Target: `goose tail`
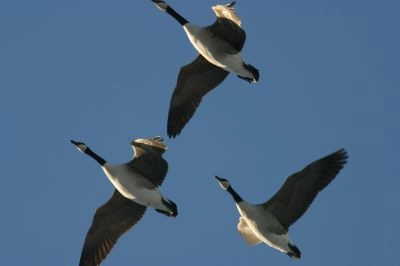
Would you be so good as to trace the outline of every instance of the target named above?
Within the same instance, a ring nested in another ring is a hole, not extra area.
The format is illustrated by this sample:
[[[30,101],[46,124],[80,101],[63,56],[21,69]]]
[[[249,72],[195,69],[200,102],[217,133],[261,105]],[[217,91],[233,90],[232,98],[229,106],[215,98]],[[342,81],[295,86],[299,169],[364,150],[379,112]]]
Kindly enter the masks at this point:
[[[293,244],[293,245],[289,243],[288,246],[289,247],[291,251],[287,252],[286,254],[292,258],[292,259],[296,259],[296,260],[301,258],[301,253],[299,249],[298,249],[296,245]]]
[[[246,70],[248,70],[252,75],[252,77],[246,77],[238,75],[238,77],[247,81],[250,83],[257,83],[259,79],[259,70],[253,66],[249,64],[243,64]]]
[[[162,198],[162,202],[168,209],[168,211],[163,210],[159,209],[154,209],[158,212],[170,217],[176,217],[178,214],[177,206],[173,201],[166,199]]]

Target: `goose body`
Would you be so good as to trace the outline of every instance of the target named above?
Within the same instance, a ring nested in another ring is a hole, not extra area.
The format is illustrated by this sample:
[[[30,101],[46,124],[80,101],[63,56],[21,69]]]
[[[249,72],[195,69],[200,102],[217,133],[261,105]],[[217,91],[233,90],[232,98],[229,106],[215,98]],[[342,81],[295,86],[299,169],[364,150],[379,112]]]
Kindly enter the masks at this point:
[[[110,181],[114,186],[124,197],[129,199],[139,204],[159,210],[165,211],[166,213],[170,212],[172,216],[173,213],[168,206],[165,205],[163,201],[163,197],[158,189],[145,177],[139,173],[133,172],[130,168],[128,164],[118,164],[112,165],[109,164],[102,166],[102,169]]]
[[[245,241],[250,245],[256,245],[263,242],[268,245],[286,254],[295,259],[300,259],[301,253],[288,234],[289,227],[299,219],[306,211],[319,192],[327,186],[336,176],[343,167],[347,160],[347,153],[343,148],[308,165],[302,170],[288,177],[283,185],[277,193],[270,199],[264,203],[260,204],[251,204],[243,200],[230,184],[228,180],[216,176],[220,186],[230,194],[233,198],[240,215],[237,229]]]
[[[292,257],[300,258],[300,252],[295,245],[289,236],[288,231],[284,228],[273,214],[263,209],[243,201],[236,204],[240,217],[238,225],[238,230],[249,245],[255,245],[263,242],[272,247],[284,253],[288,254]]]
[[[172,95],[169,109],[167,131],[169,137],[176,137],[181,131],[194,114],[202,99],[206,94],[217,86],[227,77],[230,72],[251,83],[257,82],[259,78],[259,71],[251,65],[246,63],[242,57],[240,52],[244,45],[246,37],[246,33],[241,27],[241,22],[235,12],[234,7],[235,2],[225,5],[217,5],[212,7],[217,19],[212,25],[204,27],[198,26],[188,21],[172,8],[165,1],[159,0],[152,0],[160,10],[167,13],[177,21],[183,28],[190,42],[199,54],[194,61],[182,67],[179,72],[177,83]]]
[[[232,72],[250,82],[257,82],[255,75],[249,70],[247,65],[244,61],[239,51],[233,48],[231,44],[221,38],[213,32],[208,29],[209,28],[200,27],[191,23],[186,23],[183,27],[191,43],[200,54],[209,62],[229,72]]]
[[[80,151],[91,157],[99,163],[103,171],[115,188],[114,192],[110,199],[96,210],[91,226],[88,231],[83,246],[79,266],[86,266],[99,265],[107,256],[121,235],[125,233],[141,219],[145,212],[147,207],[153,208],[157,211],[166,215],[174,217],[178,214],[176,204],[162,195],[158,189],[165,177],[168,170],[168,163],[163,159],[162,155],[167,148],[160,137],[145,139],[137,139],[131,142],[131,144],[135,152],[134,157],[126,163],[120,164],[111,164],[90,149],[86,144],[72,140],[71,141]]]

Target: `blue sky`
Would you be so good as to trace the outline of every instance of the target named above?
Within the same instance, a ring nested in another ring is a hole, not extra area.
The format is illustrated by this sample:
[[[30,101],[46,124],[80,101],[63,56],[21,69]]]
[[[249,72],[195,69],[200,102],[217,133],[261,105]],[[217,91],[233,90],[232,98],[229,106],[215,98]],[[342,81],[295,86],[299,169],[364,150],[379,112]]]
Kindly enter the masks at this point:
[[[169,171],[161,191],[178,204],[179,216],[174,220],[149,209],[143,219],[117,243],[103,265],[391,265],[400,265],[400,246],[398,242],[399,208],[399,153],[400,46],[398,1],[308,1],[239,1],[236,6],[248,38],[242,53],[246,60],[260,70],[260,82],[252,86],[232,74],[215,90],[205,97],[194,117],[176,139],[166,139]],[[0,260],[2,265],[77,265],[84,238],[95,210],[111,196],[113,188],[94,160],[76,151],[69,139],[83,141],[110,162],[125,162],[133,155],[128,141],[138,137],[166,136],[166,123],[169,101],[180,66],[192,61],[196,55],[180,26],[148,1],[44,1],[2,0],[0,4],[0,96],[2,184],[0,188],[1,225]],[[288,175],[303,168],[307,164],[342,147],[349,151],[349,162],[335,180],[319,195],[305,215],[290,228],[291,237],[302,252],[302,260],[295,262],[285,255],[264,245],[249,248],[237,233],[238,213],[229,195],[220,189],[213,176],[217,174],[228,179],[243,198],[254,203],[263,202],[277,191]],[[215,18],[210,7],[222,1],[174,1],[168,3],[194,23],[204,26],[213,23]]]

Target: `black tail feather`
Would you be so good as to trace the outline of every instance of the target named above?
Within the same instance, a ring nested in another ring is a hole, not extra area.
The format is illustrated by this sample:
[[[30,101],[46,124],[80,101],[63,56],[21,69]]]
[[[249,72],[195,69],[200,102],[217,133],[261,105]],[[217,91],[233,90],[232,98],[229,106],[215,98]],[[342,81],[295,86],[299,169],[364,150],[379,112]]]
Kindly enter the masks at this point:
[[[299,249],[294,245],[288,244],[289,249],[290,248],[292,252],[287,252],[287,255],[294,259],[300,259],[301,257],[301,253]]]
[[[254,78],[245,77],[238,75],[238,77],[247,81],[250,83],[254,82],[252,83],[258,82],[259,78],[259,70],[253,66],[249,64],[243,64],[246,69],[252,74]]]
[[[162,202],[167,206],[170,211],[166,211],[158,209],[154,209],[158,212],[170,217],[176,217],[178,215],[177,206],[173,201],[169,200],[162,199]]]

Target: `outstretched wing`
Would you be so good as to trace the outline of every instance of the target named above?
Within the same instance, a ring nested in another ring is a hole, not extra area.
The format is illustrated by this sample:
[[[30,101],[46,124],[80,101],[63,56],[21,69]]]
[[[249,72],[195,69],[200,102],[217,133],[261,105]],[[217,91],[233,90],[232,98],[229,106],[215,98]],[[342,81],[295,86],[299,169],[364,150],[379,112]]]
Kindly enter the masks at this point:
[[[163,143],[163,139],[158,136],[153,138],[146,138],[138,139],[131,141],[131,144],[135,152],[135,153],[132,159],[128,164],[137,172],[146,177],[157,187],[162,183],[167,173],[168,169],[168,164],[166,160],[161,155],[167,150],[167,146]]]
[[[124,197],[116,189],[111,198],[103,205],[96,210],[91,226],[87,233],[84,243],[80,259],[79,266],[88,266],[99,265],[107,256],[117,241],[119,237],[129,230],[134,225],[140,220],[145,212],[146,207],[138,204]]]
[[[175,137],[180,134],[181,131],[194,114],[202,99],[206,94],[217,86],[228,76],[229,72],[208,62],[203,56],[198,55],[198,57],[191,63],[181,68],[178,76],[177,83],[171,98],[168,116],[167,132],[169,137]]]
[[[308,165],[302,170],[288,177],[283,185],[277,193],[269,200],[263,204],[267,209],[269,211],[276,216],[283,226],[287,229],[302,216],[320,191],[326,187],[336,176],[343,167],[347,160],[347,152],[343,149],[341,149]]]

